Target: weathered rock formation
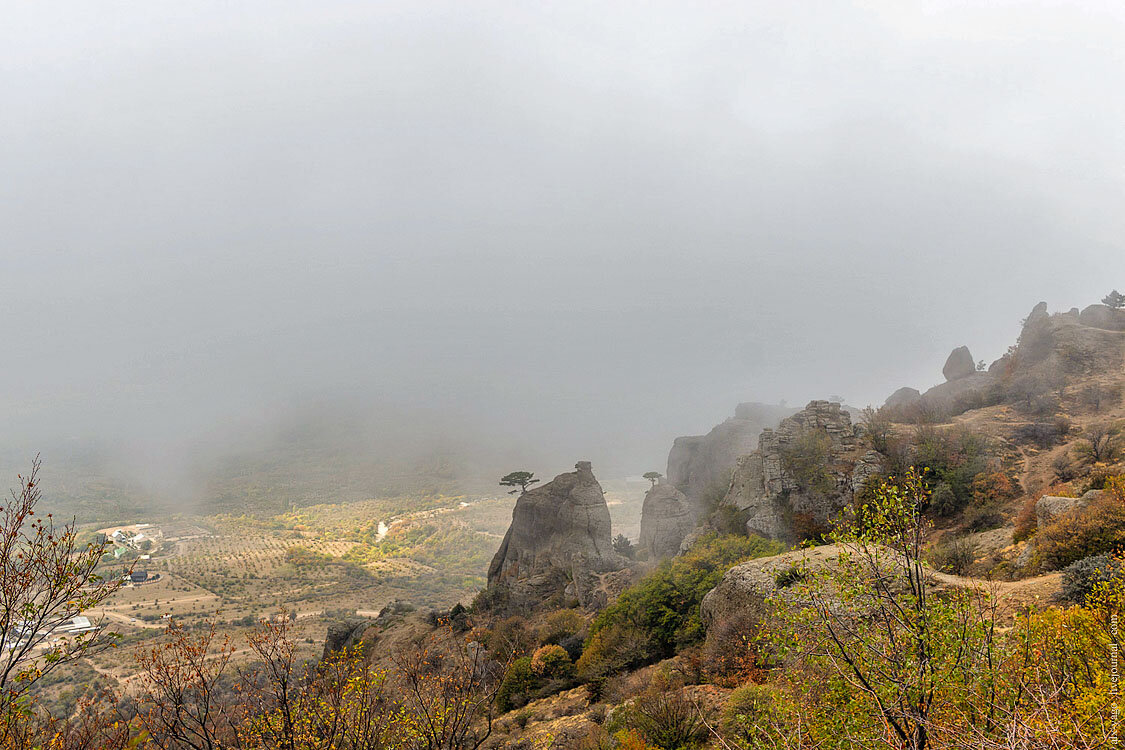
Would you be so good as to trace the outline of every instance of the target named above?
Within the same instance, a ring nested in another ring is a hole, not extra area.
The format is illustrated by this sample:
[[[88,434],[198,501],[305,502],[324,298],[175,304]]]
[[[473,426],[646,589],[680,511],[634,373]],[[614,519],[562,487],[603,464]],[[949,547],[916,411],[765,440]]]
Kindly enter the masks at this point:
[[[611,519],[602,488],[594,476],[590,462],[577,462],[575,472],[560,474],[551,481],[522,494],[517,501],[510,526],[488,569],[488,588],[504,591],[513,607],[530,606],[556,595],[574,599],[586,607],[597,606],[598,598],[596,587],[597,574],[621,567],[621,561],[613,551],[611,541]]]
[[[358,618],[352,618],[347,620],[333,622],[328,625],[322,658],[326,658],[333,653],[341,652],[364,640],[364,635],[373,624],[373,620]]]
[[[1095,304],[1083,309],[1079,316],[1079,322],[1086,326],[1107,330],[1118,331],[1125,331],[1125,309],[1115,309],[1103,304]]]
[[[675,555],[679,551],[681,543],[694,526],[694,520],[686,496],[666,480],[662,479],[646,493],[642,508],[639,547],[652,561]]]
[[[949,356],[943,368],[943,374],[947,381],[952,381],[972,375],[976,372],[976,365],[970,352],[966,346],[962,346],[953,350]]]
[[[974,373],[934,386],[926,391],[917,402],[919,406],[937,414],[955,412],[981,405],[988,401],[990,388],[998,382],[996,375],[990,372],[972,372]]]
[[[917,389],[910,387],[902,387],[898,389],[887,398],[884,405],[891,408],[911,405],[917,402],[921,398],[921,394]]]
[[[804,573],[822,570],[826,566],[835,565],[841,549],[834,545],[827,545],[808,549],[797,550],[779,555],[751,560],[732,567],[723,577],[718,585],[705,596],[701,604],[701,619],[709,632],[718,624],[732,618],[744,618],[748,621],[762,622],[768,618],[770,601],[782,588],[787,576],[798,580]]]
[[[332,622],[328,625],[322,659],[335,652],[341,652],[362,643],[367,650],[377,641],[379,632],[385,629],[404,615],[415,609],[405,601],[395,599],[385,605],[374,619],[360,618],[349,618],[345,620]]]
[[[758,449],[738,460],[724,503],[735,507],[745,514],[747,530],[772,538],[791,539],[827,527],[869,477],[881,469],[880,454],[861,448],[849,414],[838,402],[813,400],[800,412],[781,421],[776,430],[762,430]]]
[[[1102,495],[1102,491],[1096,490],[1090,490],[1080,497],[1044,496],[1037,501],[1035,507],[1037,527],[1042,527],[1056,518],[1071,511],[1085,507]]]
[[[669,482],[686,495],[692,514],[698,519],[703,515],[708,492],[723,492],[729,484],[732,471],[738,458],[756,449],[759,435],[763,429],[776,426],[781,420],[798,410],[789,407],[756,403],[741,403],[736,408],[735,415],[712,429],[706,436],[677,437],[669,454],[666,474]]]

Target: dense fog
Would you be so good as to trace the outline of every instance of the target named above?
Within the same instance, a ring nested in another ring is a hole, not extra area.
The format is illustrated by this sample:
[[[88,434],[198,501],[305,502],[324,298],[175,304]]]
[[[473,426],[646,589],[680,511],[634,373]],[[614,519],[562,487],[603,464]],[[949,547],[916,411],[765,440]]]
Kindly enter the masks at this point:
[[[948,351],[962,344],[990,362],[1015,340],[1021,318],[1042,298],[1055,310],[1094,303],[1123,272],[1125,65],[1125,8],[1118,3],[875,2],[694,4],[670,3],[270,3],[12,3],[0,28],[0,324],[6,352],[0,374],[1,455],[12,464],[96,447],[152,488],[173,493],[229,453],[269,449],[311,419],[325,445],[389,455],[461,454],[483,472],[523,464],[546,475],[588,458],[606,478],[661,469],[674,436],[705,431],[745,400],[798,404],[836,394],[855,406],[881,402],[896,387],[936,384]]]

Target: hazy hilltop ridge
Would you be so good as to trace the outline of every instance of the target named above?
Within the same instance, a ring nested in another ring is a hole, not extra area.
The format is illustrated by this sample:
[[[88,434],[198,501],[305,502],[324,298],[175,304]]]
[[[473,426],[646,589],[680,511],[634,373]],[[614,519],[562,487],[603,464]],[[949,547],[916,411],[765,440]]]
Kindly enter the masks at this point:
[[[1039,302],[1024,321],[1017,343],[985,369],[970,369],[972,358],[967,347],[960,347],[952,352],[944,370],[946,381],[919,394],[911,388],[900,389],[889,397],[884,406],[896,410],[895,416],[909,421],[950,417],[972,409],[1003,402],[1031,401],[1041,397],[1054,388],[1065,388],[1068,382],[1076,382],[1086,377],[1111,376],[1114,366],[1120,364],[1122,353],[1121,332],[1125,330],[1125,311],[1104,305],[1090,305],[1081,312],[1075,307],[1064,313],[1048,313],[1047,303]]]
[[[734,416],[715,426],[707,435],[676,437],[667,459],[667,480],[684,494],[697,519],[706,512],[710,494],[722,494],[730,479],[730,472],[738,458],[754,450],[757,446],[759,435],[764,428],[771,427],[798,410],[783,406],[749,402],[737,405]]]

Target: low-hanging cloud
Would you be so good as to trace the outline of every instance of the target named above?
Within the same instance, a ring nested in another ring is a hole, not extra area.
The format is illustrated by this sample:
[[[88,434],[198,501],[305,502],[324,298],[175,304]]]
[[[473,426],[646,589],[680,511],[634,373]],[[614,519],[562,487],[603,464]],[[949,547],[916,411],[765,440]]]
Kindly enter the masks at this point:
[[[6,368],[0,369],[0,409],[10,450],[29,454],[50,441],[89,437],[133,451],[152,472],[210,444],[216,454],[246,445],[312,404],[360,405],[387,443],[467,444],[498,463],[526,458],[560,470],[582,457],[617,475],[660,467],[673,435],[708,429],[742,400],[799,402],[837,392],[856,405],[879,401],[899,385],[928,386],[951,347],[967,343],[977,357],[994,358],[1014,339],[1020,318],[1041,298],[1061,308],[1090,303],[1125,273],[1122,237],[1125,12],[1116,3],[662,3],[329,3],[28,3],[9,9],[0,36],[0,259]]]

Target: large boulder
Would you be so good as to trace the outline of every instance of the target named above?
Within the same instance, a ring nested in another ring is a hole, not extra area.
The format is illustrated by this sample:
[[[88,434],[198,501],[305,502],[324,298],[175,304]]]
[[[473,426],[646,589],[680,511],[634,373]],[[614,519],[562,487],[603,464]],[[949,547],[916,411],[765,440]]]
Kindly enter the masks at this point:
[[[966,346],[961,346],[953,350],[949,356],[943,368],[943,374],[948,382],[973,375],[976,371],[976,365],[971,353]]]
[[[1035,506],[1037,526],[1040,528],[1054,519],[1071,511],[1087,506],[1101,495],[1103,491],[1095,490],[1090,490],[1080,497],[1044,496],[1037,501]]]
[[[552,481],[523,493],[515,505],[511,524],[488,569],[488,588],[495,592],[502,591],[512,607],[533,606],[555,595],[564,595],[587,607],[597,605],[597,574],[621,568],[622,562],[611,547],[611,520],[603,490],[593,474],[590,461],[576,463],[576,471],[558,475]]]
[[[694,520],[685,495],[667,481],[662,479],[646,493],[642,508],[639,547],[652,561],[675,555],[684,539],[694,528]]]
[[[736,406],[735,415],[716,426],[707,435],[676,437],[669,454],[666,474],[669,482],[686,495],[689,508],[697,519],[701,517],[707,504],[706,497],[709,492],[725,492],[730,481],[731,473],[738,458],[751,452],[757,447],[758,436],[763,429],[776,426],[781,420],[798,410],[789,407],[756,403],[743,403]]]
[[[1075,376],[1115,371],[1121,368],[1125,345],[1125,311],[1116,311],[1104,305],[1092,305],[1080,313],[1075,309],[1051,315],[1045,302],[1039,302],[1024,320],[1017,345],[992,363],[986,373],[970,369],[971,354],[963,347],[951,353],[945,369],[946,381],[924,392],[918,402],[918,408],[935,416],[952,416],[968,410],[997,404],[1016,394],[1026,394],[1030,397],[1043,393]]]
[[[784,584],[787,574],[792,578],[795,571],[812,571],[834,563],[838,559],[840,550],[833,545],[793,551],[779,555],[751,560],[732,567],[723,577],[715,588],[706,594],[701,604],[701,619],[709,632],[718,624],[736,617],[758,622],[766,621],[769,614],[769,600],[779,592],[779,581]]]

